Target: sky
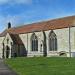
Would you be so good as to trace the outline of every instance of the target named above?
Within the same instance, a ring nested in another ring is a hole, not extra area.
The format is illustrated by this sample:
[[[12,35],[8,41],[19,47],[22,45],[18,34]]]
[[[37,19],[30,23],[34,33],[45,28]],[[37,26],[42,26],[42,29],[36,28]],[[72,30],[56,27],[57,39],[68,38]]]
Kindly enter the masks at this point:
[[[19,26],[27,24],[41,21],[50,20],[55,18],[59,18],[62,17],[75,15],[75,0],[0,0],[0,32],[2,32],[5,28],[6,30],[8,22],[11,22],[13,28],[14,27]]]

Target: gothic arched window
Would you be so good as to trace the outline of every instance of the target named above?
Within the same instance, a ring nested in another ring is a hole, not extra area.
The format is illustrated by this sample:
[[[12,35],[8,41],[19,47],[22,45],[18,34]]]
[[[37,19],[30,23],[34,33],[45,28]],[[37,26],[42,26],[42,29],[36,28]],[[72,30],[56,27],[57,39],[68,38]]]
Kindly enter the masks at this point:
[[[36,35],[35,34],[34,32],[31,37],[31,50],[34,51],[38,51],[38,39]]]
[[[52,51],[57,51],[57,37],[53,30],[52,30],[49,35],[49,50]]]

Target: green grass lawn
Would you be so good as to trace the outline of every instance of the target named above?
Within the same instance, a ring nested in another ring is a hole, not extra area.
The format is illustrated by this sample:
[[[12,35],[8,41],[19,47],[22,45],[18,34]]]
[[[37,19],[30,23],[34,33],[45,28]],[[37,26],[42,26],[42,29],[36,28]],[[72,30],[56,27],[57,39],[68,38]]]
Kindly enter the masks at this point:
[[[58,58],[52,57],[54,58],[47,57],[49,58],[43,57],[35,57],[33,58],[17,58],[7,59],[6,58],[5,63],[9,65],[8,66],[12,68],[14,70],[20,75],[75,75],[75,58],[64,58],[60,57],[62,58]]]

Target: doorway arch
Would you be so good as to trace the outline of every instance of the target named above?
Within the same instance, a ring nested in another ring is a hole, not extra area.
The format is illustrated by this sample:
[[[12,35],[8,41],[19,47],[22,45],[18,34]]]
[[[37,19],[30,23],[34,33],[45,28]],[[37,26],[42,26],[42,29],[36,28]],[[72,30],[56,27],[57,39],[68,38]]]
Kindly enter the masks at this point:
[[[6,58],[9,58],[10,50],[10,48],[7,44],[6,49]]]

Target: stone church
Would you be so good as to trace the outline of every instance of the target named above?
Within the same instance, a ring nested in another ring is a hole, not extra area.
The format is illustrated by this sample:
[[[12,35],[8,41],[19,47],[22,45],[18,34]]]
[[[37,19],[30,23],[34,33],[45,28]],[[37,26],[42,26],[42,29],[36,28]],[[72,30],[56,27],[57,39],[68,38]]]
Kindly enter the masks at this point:
[[[75,57],[75,16],[67,16],[69,17],[65,17],[51,20],[40,22],[30,24],[22,26],[16,27],[11,27],[11,23],[8,23],[8,28],[3,31],[0,35],[0,58],[5,58],[20,57],[24,56],[25,57],[38,57],[42,56],[49,57],[63,57],[61,56],[68,57]]]

